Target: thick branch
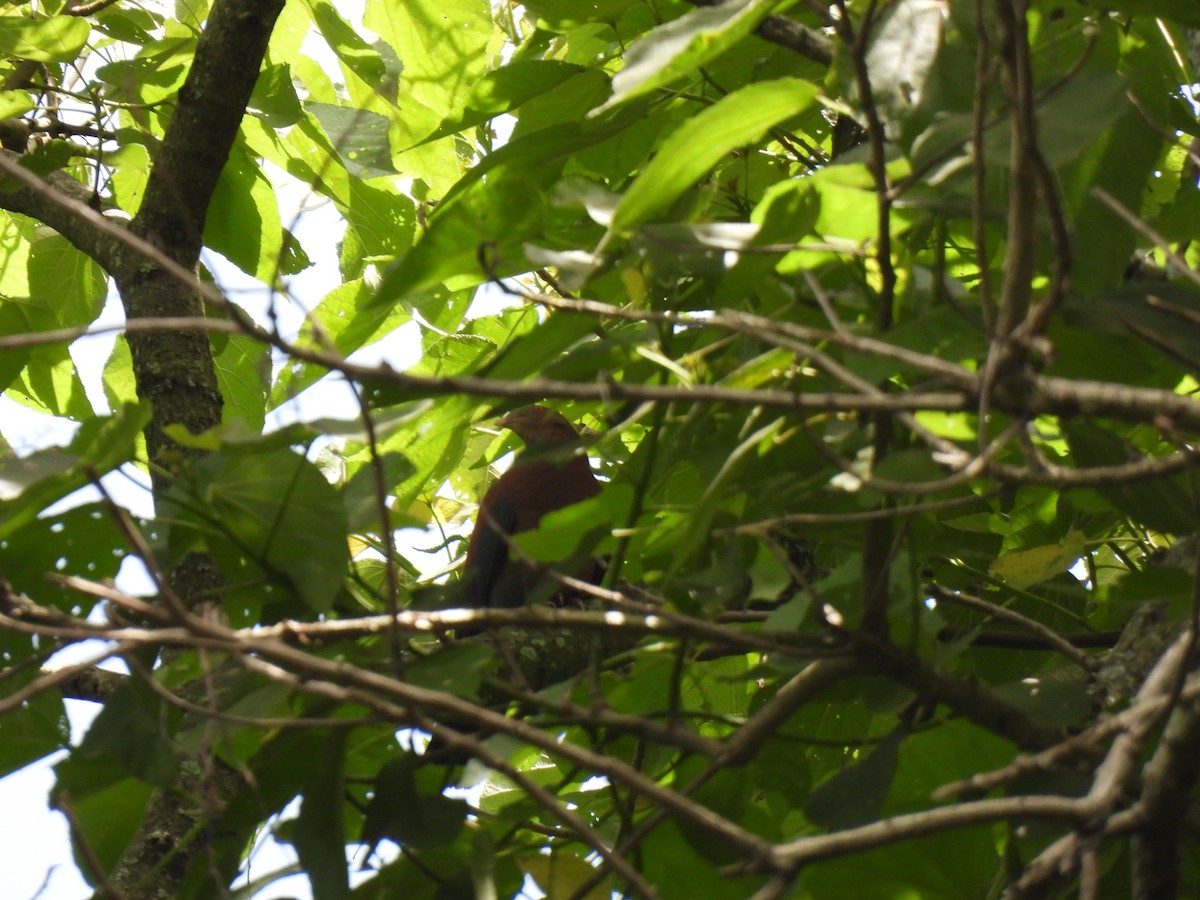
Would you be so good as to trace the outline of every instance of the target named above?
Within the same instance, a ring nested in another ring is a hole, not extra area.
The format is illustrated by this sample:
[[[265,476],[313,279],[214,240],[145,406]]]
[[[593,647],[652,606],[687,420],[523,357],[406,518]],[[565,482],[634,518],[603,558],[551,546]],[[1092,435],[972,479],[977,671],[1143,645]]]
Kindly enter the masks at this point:
[[[120,263],[125,248],[115,232],[124,228],[123,224],[95,212],[91,206],[92,192],[82,183],[61,171],[49,173],[44,180],[18,165],[19,154],[0,148],[0,159],[9,165],[4,166],[6,173],[17,167],[16,178],[6,177],[0,185],[0,208],[28,216],[51,227],[107,271],[112,272]],[[81,209],[95,215],[79,215]],[[17,181],[22,174],[28,177]]]
[[[185,268],[193,269],[199,257],[207,209],[243,117],[275,21],[282,8],[282,0],[220,0],[214,6],[198,44],[195,58],[149,178],[144,200],[130,228],[136,235],[144,237]],[[168,451],[177,451],[161,430],[168,424],[181,423],[195,434],[221,422],[222,400],[206,334],[192,330],[158,334],[130,334],[129,341],[140,398],[152,401],[154,417],[147,429],[147,445],[157,490],[166,487],[161,475]],[[114,271],[128,318],[204,315],[199,296],[161,268],[133,265]]]
[[[193,65],[179,93],[177,104],[148,181],[144,199],[132,226],[135,234],[150,237],[184,266],[194,265],[200,251],[208,206],[244,115],[275,22],[283,7],[283,0],[217,0],[198,43]],[[130,315],[162,315],[149,309],[133,308]],[[126,299],[127,308],[138,301]]]
[[[216,0],[208,17],[189,72],[153,166],[139,212],[131,224],[132,234],[146,239],[183,268],[193,271],[199,258],[207,210],[238,131],[283,0]],[[147,449],[156,496],[165,491],[180,450],[165,436],[164,427],[179,422],[194,434],[221,423],[223,402],[208,336],[201,328],[169,332],[131,332],[128,336],[139,398],[152,404],[153,416],[146,430]],[[184,840],[208,814],[175,792],[162,792],[152,800],[151,811],[114,869],[113,882],[131,897],[176,896],[191,862],[203,851],[205,842]],[[127,318],[205,315],[199,293],[165,266],[149,266],[132,254],[126,265],[113,268]],[[207,555],[190,554],[169,574],[173,590],[186,601],[219,594],[224,580]],[[241,778],[221,767],[209,767],[207,782],[190,785],[195,797],[229,797]],[[147,874],[158,869],[153,886],[147,888]]]
[[[1200,698],[1193,697],[1178,706],[1171,715],[1161,741],[1143,772],[1143,790],[1141,803],[1144,825],[1136,832],[1132,846],[1132,860],[1134,895],[1138,897],[1169,897],[1178,894],[1180,871],[1180,833],[1193,798],[1193,790],[1200,774]]]

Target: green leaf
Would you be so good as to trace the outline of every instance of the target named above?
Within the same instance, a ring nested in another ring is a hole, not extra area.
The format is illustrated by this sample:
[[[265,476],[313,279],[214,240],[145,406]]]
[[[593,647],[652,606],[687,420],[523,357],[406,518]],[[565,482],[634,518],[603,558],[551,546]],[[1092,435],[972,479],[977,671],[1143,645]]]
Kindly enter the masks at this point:
[[[397,328],[412,317],[402,304],[371,306],[375,293],[363,280],[355,279],[339,285],[327,294],[309,315],[298,339],[300,346],[315,345],[314,333],[318,333],[342,353],[348,355],[366,345],[379,336]],[[271,390],[269,406],[274,408],[293,398],[328,374],[324,366],[297,362],[282,368]]]
[[[529,98],[521,105],[512,136],[514,140],[549,127],[577,121],[584,112],[599,105],[610,93],[610,79],[603,69],[589,68],[559,84],[555,90]]]
[[[443,197],[434,217],[440,216],[461,197],[469,194],[480,182],[499,177],[496,171],[504,171],[527,180],[534,179],[544,189],[555,183],[566,163],[589,148],[600,148],[642,119],[646,113],[641,103],[628,106],[613,114],[581,122],[569,121],[522,134],[491,153],[464,174]]]
[[[610,530],[613,523],[622,520],[632,503],[634,493],[629,485],[611,485],[594,498],[545,514],[537,529],[515,536],[514,543],[525,553],[537,560],[550,561],[566,559],[579,551],[581,543],[588,547],[588,536],[593,541]]]
[[[826,780],[813,790],[804,809],[806,816],[815,823],[830,830],[836,830],[864,824],[878,819],[896,771],[899,747],[907,735],[906,728],[897,727],[869,751],[864,758]]]
[[[155,40],[154,31],[162,26],[164,18],[161,14],[135,8],[123,8],[113,5],[104,8],[96,12],[93,18],[99,30],[117,40],[140,45],[152,44]]]
[[[28,92],[17,90],[0,90],[0,118],[11,118],[16,117],[34,108],[34,102]]]
[[[60,15],[38,20],[33,20],[20,16],[0,16],[0,55],[50,63],[71,61],[77,56],[87,41],[90,31],[90,26],[86,18]]]
[[[416,662],[408,667],[407,676],[412,684],[450,693],[462,697],[478,697],[481,684],[486,677],[491,674],[495,664],[494,656],[488,648],[467,645],[473,642],[460,642],[455,646],[449,647]],[[459,583],[448,585],[437,607],[450,608],[462,604],[455,590]],[[422,608],[429,608],[430,604],[422,604]]]
[[[669,885],[671,894],[681,898],[704,898],[708,900],[745,900],[756,895],[765,886],[766,876],[750,876],[729,874],[729,870],[721,867],[718,862],[729,855],[726,851],[715,857],[697,852],[682,834],[682,828],[672,820],[654,830],[641,844],[643,850],[641,874],[653,885]],[[680,865],[680,860],[686,860],[686,865]]]
[[[722,54],[749,35],[770,10],[772,4],[766,0],[729,0],[714,6],[702,6],[656,28],[630,46],[625,52],[624,67],[613,77],[613,97],[595,112],[600,112],[666,85],[694,71]]]
[[[15,590],[36,597],[39,603],[53,606],[76,615],[87,616],[92,610],[93,600],[47,580],[47,573],[76,573],[95,581],[115,578],[127,553],[127,539],[116,523],[111,510],[102,503],[80,505],[54,515],[44,514],[12,533],[0,539],[0,553],[3,575]]]
[[[270,348],[258,339],[241,335],[223,335],[213,334],[212,341],[218,384],[225,402],[222,411],[223,422],[239,423],[252,433],[260,433],[265,423],[267,383],[270,367]]]
[[[1190,534],[1196,530],[1196,514],[1185,477],[1150,477],[1135,482],[1119,481],[1100,484],[1095,489],[1118,509],[1142,525],[1167,534]],[[1133,455],[1131,447],[1110,431],[1084,421],[1069,421],[1063,424],[1074,461],[1081,467],[1113,466],[1128,463]]]
[[[345,67],[356,75],[369,87],[376,88],[386,81],[387,71],[379,52],[368,44],[345,20],[333,5],[325,0],[307,0],[306,5],[315,24],[330,47]]]
[[[385,187],[352,180],[348,186],[348,202],[345,211],[348,227],[362,244],[366,254],[372,257],[392,257],[408,251],[414,244],[418,216],[414,202],[409,198]],[[360,277],[362,272],[356,269],[351,271],[351,277]]]
[[[72,472],[80,461],[79,456],[59,448],[49,448],[22,458],[11,456],[0,457],[0,503],[15,501],[30,488],[40,484],[53,477],[65,475]],[[13,508],[9,507],[8,513],[12,516]]]
[[[14,242],[6,249],[0,271],[0,334],[17,335],[57,328],[78,328],[93,322],[103,306],[107,285],[105,274],[86,256],[56,233],[8,221],[3,224],[1,241]],[[0,385],[9,386],[24,398],[23,402],[49,413],[81,421],[95,416],[66,343],[55,343],[0,353]]]
[[[136,832],[154,790],[152,786],[138,779],[128,777],[111,761],[87,761],[73,754],[55,767],[58,779],[52,795],[52,806],[69,809],[80,839],[87,843],[87,859],[82,863],[85,872],[96,862],[110,872]]]
[[[292,80],[291,66],[285,64],[265,65],[255,86],[248,108],[261,114],[265,125],[273,129],[281,129],[295,124],[303,115],[301,104]]]
[[[29,291],[31,296],[52,298],[53,312],[59,327],[68,328],[89,325],[99,316],[107,295],[107,276],[98,264],[58,234],[42,232],[33,239],[28,262]]]
[[[376,467],[368,463],[357,470],[342,490],[343,502],[348,514],[348,527],[350,531],[377,530],[379,526],[379,505]],[[411,477],[415,472],[415,468],[405,455],[396,452],[382,454],[381,463],[384,473],[384,493],[390,492],[390,486]]]
[[[728,767],[705,777],[699,786],[687,791],[692,798],[721,816],[752,830],[763,824],[756,819],[760,809],[755,801],[752,781],[744,767]],[[718,865],[728,865],[740,857],[738,851],[723,839],[694,821],[686,818],[678,822],[679,831],[696,857]],[[706,766],[697,758],[683,760],[675,771],[675,790],[681,790],[705,770]]]
[[[231,151],[214,191],[205,222],[205,243],[223,255],[247,274],[266,283],[271,283],[279,277],[284,240],[284,233],[279,214],[277,187],[271,183],[266,174],[244,145],[237,143]]]
[[[342,811],[344,800],[343,764],[347,734],[346,729],[333,729],[325,743],[318,766],[305,789],[292,840],[312,886],[314,900],[339,900],[349,896],[349,888]]]
[[[542,219],[541,193],[537,181],[519,172],[507,171],[498,173],[486,183],[480,183],[459,197],[432,220],[426,234],[407,255],[384,275],[374,299],[368,308],[389,307],[402,295],[418,294],[440,283],[446,283],[455,288],[481,282],[487,277],[479,254],[494,244],[491,260],[502,274],[511,274],[528,267],[520,250],[520,240],[534,233]]]
[[[1094,702],[1082,678],[1075,680],[1059,677],[1036,678],[1028,677],[1016,682],[998,686],[994,689],[997,696],[1005,700],[1034,719],[1052,727],[1065,729],[1078,727],[1091,714]]]
[[[748,599],[774,600],[793,584],[792,576],[789,570],[777,557],[761,547],[747,573],[751,583],[751,590]],[[768,622],[770,628],[795,628],[798,624],[798,618],[785,625],[782,619],[778,614],[780,610],[776,608]],[[798,617],[803,616],[811,599],[808,595],[804,594],[797,605],[798,609],[793,609],[792,614]]]
[[[928,92],[927,82],[935,72],[945,19],[944,10],[920,0],[902,0],[887,8],[878,24],[872,28],[866,61],[872,86],[872,95],[890,134],[899,133],[905,120]]]
[[[1105,134],[1110,126],[1129,109],[1123,98],[1128,83],[1120,74],[1112,72],[1079,74],[1067,81],[1041,104],[1037,110],[1039,146],[1051,166],[1057,167],[1077,158],[1095,139]],[[1006,119],[986,134],[985,149],[989,163],[1005,166],[1011,165],[1011,123]]]
[[[489,46],[496,34],[489,5],[478,0],[380,0],[365,5],[362,23],[387,44],[392,55],[405,63],[399,86],[401,110],[391,125],[397,148],[413,147],[445,121],[461,113],[475,84],[484,76],[498,47]],[[447,189],[461,177],[466,166],[453,145],[444,139],[407,150],[398,161],[406,177],[417,179],[429,187],[434,197],[443,197]]]
[[[362,842],[373,848],[385,837],[402,846],[418,851],[432,850],[454,841],[464,826],[468,809],[465,801],[444,797],[437,782],[432,785],[418,783],[419,761],[411,755],[404,755],[388,762],[378,773],[363,825]]]
[[[1070,97],[1077,104],[1044,111],[1064,133],[1057,136],[1053,131],[1043,140],[1058,141],[1075,161],[1063,174],[1077,237],[1073,244],[1073,289],[1086,296],[1109,290],[1120,282],[1141,236],[1093,193],[1098,189],[1105,191],[1128,209],[1139,210],[1150,174],[1160,165],[1161,136],[1146,128],[1142,113],[1127,102],[1123,92],[1126,83],[1116,77],[1094,80],[1090,85],[1096,97]],[[1064,120],[1079,128],[1097,125],[1097,119],[1106,126],[1101,133],[1077,133]]]
[[[854,885],[856,900],[960,900],[964,897],[988,897],[998,879],[997,872],[1001,870],[995,838],[987,827],[944,832],[923,837],[918,840],[892,843],[876,850],[851,854],[807,868],[803,876],[804,885],[810,896],[832,900],[843,896],[847,885]],[[1039,851],[1044,845],[1044,841],[1036,845]]]
[[[609,900],[613,891],[613,878],[611,874],[602,879],[582,895],[578,891],[594,877],[597,872],[588,862],[568,852],[553,852],[549,855],[524,856],[519,862],[523,871],[534,880],[547,897],[573,897],[582,900]]]
[[[874,239],[878,231],[878,214],[873,205],[876,189],[873,177],[865,165],[846,164],[829,166],[818,171],[809,180],[818,197],[819,213],[813,230],[823,237],[856,244]],[[788,254],[779,264],[779,272],[786,274],[795,273],[813,265],[813,254],[799,249]],[[900,162],[889,165],[889,177],[901,180],[906,174],[906,164]],[[900,228],[906,211],[898,208],[893,214],[893,227]]]
[[[560,84],[577,75],[588,71],[581,66],[552,59],[548,60],[518,60],[488,73],[474,85],[463,109],[441,123],[433,132],[422,140],[421,144],[455,134],[488,121],[503,113],[516,109],[528,100],[554,90]]]
[[[0,719],[0,778],[68,746],[70,739],[70,728],[61,694],[56,691],[42,690],[23,702],[19,708],[10,711]],[[41,673],[35,668],[5,682],[0,697],[8,697],[13,692],[24,689],[40,677]],[[36,650],[32,643],[21,649],[19,658],[11,640],[3,639],[0,643],[7,665],[22,659],[34,659]]]
[[[196,48],[196,36],[192,34],[183,35],[176,33],[164,38],[158,38],[150,45],[144,47],[135,59],[114,61],[97,68],[97,79],[110,86],[113,98],[133,102],[156,103],[175,96],[186,77],[188,65]]]
[[[127,338],[123,335],[119,335],[114,343],[112,351],[104,367],[102,374],[102,382],[106,400],[112,408],[119,408],[125,404],[135,403],[137,398],[136,381],[133,371],[132,358]]]
[[[12,534],[50,505],[89,483],[93,474],[102,476],[133,458],[142,429],[149,420],[149,407],[128,405],[109,417],[98,417],[83,423],[67,448],[50,448],[22,458],[0,456],[0,538]]]
[[[22,376],[12,385],[11,390],[23,396],[28,403],[41,411],[60,417],[81,421],[91,418],[95,415],[74,361],[64,345],[38,347],[31,353]]]
[[[106,757],[114,761],[127,773],[149,784],[164,788],[172,781],[179,767],[179,759],[166,738],[169,708],[164,708],[157,694],[135,677],[126,681],[107,699],[90,727],[80,748],[81,757],[87,759]]]
[[[818,90],[815,85],[798,79],[787,78],[750,85],[730,94],[689,120],[667,139],[626,192],[613,217],[613,228],[624,229],[654,218],[722,158],[735,149],[757,140],[771,127],[800,114],[817,98]]]
[[[756,790],[768,794],[777,794],[790,810],[799,809],[810,794],[812,779],[812,766],[805,756],[797,753],[789,740],[777,738],[767,741],[747,768]]]
[[[328,611],[343,583],[349,556],[347,541],[347,515],[337,491],[311,462],[287,449],[264,449],[251,445],[245,448],[229,448],[198,460],[187,479],[181,479],[173,494],[181,509],[180,525],[172,527],[172,541],[187,547],[188,535],[205,532],[205,542],[219,564],[237,582],[247,577],[244,567],[249,564],[264,577],[285,582],[312,611]]]
[[[533,0],[524,5],[531,15],[537,18],[540,26],[558,30],[590,22],[605,21],[615,21],[627,9],[636,4],[639,0]]]
[[[33,148],[20,156],[20,163],[24,168],[43,176],[66,167],[78,152],[66,140],[54,139]]]
[[[1189,0],[1105,0],[1097,7],[1132,15],[1166,19],[1195,28],[1200,28],[1200,9]]]
[[[396,171],[392,162],[388,119],[375,112],[313,101],[308,101],[303,106],[319,123],[333,145],[346,169],[354,176],[365,179],[394,175]]]

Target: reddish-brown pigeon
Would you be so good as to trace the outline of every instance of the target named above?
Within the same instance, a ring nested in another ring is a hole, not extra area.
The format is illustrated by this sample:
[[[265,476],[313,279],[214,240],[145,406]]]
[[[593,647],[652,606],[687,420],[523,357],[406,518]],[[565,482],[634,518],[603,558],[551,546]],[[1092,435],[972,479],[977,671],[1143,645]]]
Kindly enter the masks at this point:
[[[480,608],[513,608],[523,606],[545,573],[547,565],[533,565],[514,558],[507,538],[537,528],[544,515],[595,496],[601,489],[585,454],[553,453],[555,445],[568,445],[579,440],[575,427],[559,413],[538,405],[517,409],[495,424],[512,430],[528,448],[485,494],[469,544],[463,576],[465,584],[465,606]],[[592,579],[596,564],[589,562],[576,576]]]

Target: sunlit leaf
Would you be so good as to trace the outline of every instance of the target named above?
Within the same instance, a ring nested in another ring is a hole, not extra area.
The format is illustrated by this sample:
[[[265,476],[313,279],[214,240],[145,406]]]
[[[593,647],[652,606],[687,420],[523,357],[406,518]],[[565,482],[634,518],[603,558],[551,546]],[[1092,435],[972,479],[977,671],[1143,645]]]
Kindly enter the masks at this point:
[[[727,153],[762,136],[767,129],[802,112],[817,96],[817,86],[795,79],[782,79],[748,86],[722,99],[690,120],[665,141],[654,158],[631,185],[613,216],[613,228],[626,228],[654,217]]]
[[[48,62],[63,62],[71,60],[77,55],[87,40],[90,29],[87,18],[58,15],[34,21],[22,16],[0,16],[0,53],[6,56]]]
[[[770,9],[770,4],[759,0],[728,0],[717,5],[700,7],[651,31],[627,49],[624,68],[613,78],[613,96],[600,110],[605,109],[670,83],[719,56],[749,34]]]
[[[318,120],[348,171],[360,178],[366,179],[396,174],[392,162],[388,120],[375,112],[309,101],[304,108]]]

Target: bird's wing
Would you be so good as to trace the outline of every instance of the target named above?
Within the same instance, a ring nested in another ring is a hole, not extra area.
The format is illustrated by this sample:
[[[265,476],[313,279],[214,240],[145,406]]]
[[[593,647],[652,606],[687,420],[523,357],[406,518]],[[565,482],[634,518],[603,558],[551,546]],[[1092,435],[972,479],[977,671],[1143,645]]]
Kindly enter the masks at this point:
[[[484,608],[494,605],[491,597],[494,587],[501,581],[505,569],[509,564],[509,553],[507,537],[514,533],[517,519],[517,509],[507,497],[502,497],[481,512],[476,527],[478,533],[473,552],[470,582],[466,586],[468,606],[476,608]]]

